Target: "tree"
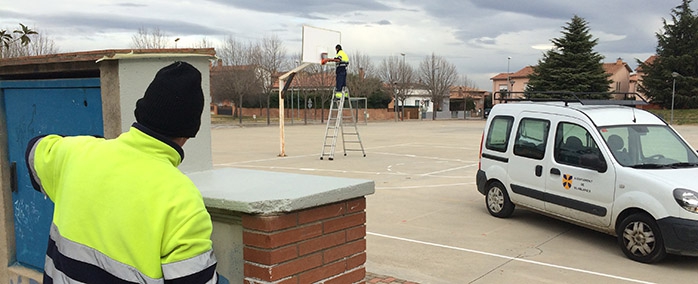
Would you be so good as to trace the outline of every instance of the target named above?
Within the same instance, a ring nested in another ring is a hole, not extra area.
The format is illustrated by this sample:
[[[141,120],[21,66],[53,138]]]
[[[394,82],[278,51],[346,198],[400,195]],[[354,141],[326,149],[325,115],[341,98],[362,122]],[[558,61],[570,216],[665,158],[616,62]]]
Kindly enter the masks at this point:
[[[366,77],[376,76],[376,72],[375,67],[371,59],[368,55],[361,52],[357,50],[358,51],[353,52],[350,58],[350,63],[348,67],[348,74],[358,74],[363,73],[365,78]]]
[[[382,60],[380,66],[377,71],[379,77],[381,81],[385,82],[387,87],[387,91],[393,96],[394,100],[394,106],[396,118],[397,120],[398,112],[397,114],[399,102],[397,102],[401,100],[401,95],[407,94],[404,92],[400,92],[399,86],[400,87],[405,85],[397,86],[401,79],[400,74],[401,60],[396,56],[390,56]]]
[[[0,58],[4,58],[24,56],[49,54],[52,53],[56,53],[57,49],[53,45],[53,41],[40,36],[39,33],[26,26],[19,22],[20,29],[15,30],[11,33],[4,29],[0,30],[0,39],[2,42],[2,46],[0,46]],[[32,44],[32,37],[36,37],[40,40],[40,44]],[[48,44],[50,42],[50,48],[41,48]]]
[[[458,74],[455,66],[447,61],[443,58],[432,53],[432,55],[426,57],[421,63],[419,69],[419,77],[425,88],[428,91],[430,98],[434,105],[434,112],[432,112],[432,119],[436,120],[436,110],[440,109],[445,98],[450,95],[450,87],[455,83],[458,78]]]
[[[218,49],[219,64],[222,65],[212,69],[211,75],[212,93],[217,94],[213,99],[217,102],[227,99],[235,102],[237,112],[245,106],[245,99],[246,95],[255,95],[254,99],[259,100],[259,95],[264,93],[264,83],[270,81],[259,74],[266,74],[257,64],[254,60],[259,58],[259,44],[252,42],[242,42],[229,35],[225,40],[222,47]],[[242,124],[242,117],[241,113],[235,113],[239,119]],[[217,70],[225,70],[220,72]]]
[[[144,27],[140,27],[137,34],[132,36],[132,43],[131,47],[135,49],[158,49],[167,48],[172,41],[170,41],[170,37],[168,36],[157,27],[156,27],[151,31]]]
[[[242,42],[231,36],[225,38],[222,46],[216,49],[216,53],[218,58],[222,61],[223,65],[233,66],[238,65],[246,65],[250,64],[250,60],[249,47],[253,44]]]
[[[562,38],[556,38],[551,40],[554,46],[551,50],[547,51],[539,61],[537,66],[533,66],[533,72],[530,76],[526,91],[533,97],[547,97],[547,95],[540,95],[540,92],[570,92],[603,93],[608,92],[611,81],[603,68],[603,56],[593,50],[599,39],[592,39],[587,22],[582,18],[575,15],[564,29]],[[609,98],[608,94],[592,95],[591,98]]]
[[[375,74],[375,68],[369,56],[364,54],[359,51],[355,51],[353,55],[350,58],[350,62],[348,70],[347,82],[347,86],[350,91],[352,97],[362,97],[366,98],[377,90],[382,89],[382,85],[375,83],[380,81]],[[376,79],[378,80],[371,80]]]
[[[263,90],[262,94],[266,94],[267,125],[270,125],[270,99],[272,95],[271,92],[274,82],[272,81],[272,77],[277,75],[281,67],[286,65],[286,49],[283,45],[283,43],[277,35],[273,35],[268,37],[264,37],[260,42],[252,47],[251,52],[251,63],[260,69],[258,73],[257,71],[258,80],[263,83]]]
[[[671,24],[663,18],[664,32],[655,34],[658,40],[656,51],[657,58],[652,62],[647,63],[638,61],[639,67],[644,74],[639,88],[652,102],[667,108],[672,107],[672,95],[674,99],[674,105],[678,108],[698,108],[698,62],[698,19],[690,7],[691,0],[683,0],[682,4],[671,10],[672,16]]]

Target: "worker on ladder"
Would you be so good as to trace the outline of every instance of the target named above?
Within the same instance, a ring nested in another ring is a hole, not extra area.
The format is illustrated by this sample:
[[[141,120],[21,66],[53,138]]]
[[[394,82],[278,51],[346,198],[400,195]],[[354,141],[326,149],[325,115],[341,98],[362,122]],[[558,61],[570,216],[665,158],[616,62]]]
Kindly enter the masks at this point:
[[[343,88],[346,87],[346,79],[347,71],[346,69],[349,64],[349,58],[347,54],[343,51],[341,45],[337,44],[335,48],[336,50],[336,58],[326,60],[330,62],[337,62],[336,69],[336,80],[335,99],[338,99],[342,97]]]

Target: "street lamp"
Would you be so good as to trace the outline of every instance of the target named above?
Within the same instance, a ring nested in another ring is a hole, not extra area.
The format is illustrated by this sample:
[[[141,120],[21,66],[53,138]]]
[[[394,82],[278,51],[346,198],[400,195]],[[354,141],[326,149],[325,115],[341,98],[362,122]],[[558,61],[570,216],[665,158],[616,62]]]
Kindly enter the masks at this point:
[[[406,98],[407,94],[406,92],[407,92],[405,84],[406,69],[405,60],[405,53],[400,53],[402,57],[403,60],[402,65],[400,69],[401,84],[400,91],[404,91],[405,93],[402,94],[403,98]],[[404,118],[405,117],[401,116],[401,120],[404,120]],[[403,109],[404,107],[404,100],[403,102]],[[399,113],[402,114],[404,113]]]
[[[394,106],[395,122],[399,121],[398,120],[398,96],[397,91],[398,93],[397,86],[397,82],[394,82],[393,84],[394,102]]]
[[[671,112],[670,124],[673,124],[674,110],[674,106],[675,90],[675,86],[676,78],[682,76],[682,75],[676,72],[672,72],[673,81],[672,90]]]
[[[510,64],[511,56],[508,56],[507,71],[507,97],[510,97],[510,93],[511,91],[509,87],[510,83],[511,85],[510,72]]]
[[[174,40],[175,44],[175,48],[177,48],[177,44],[180,39],[181,38],[177,38]]]

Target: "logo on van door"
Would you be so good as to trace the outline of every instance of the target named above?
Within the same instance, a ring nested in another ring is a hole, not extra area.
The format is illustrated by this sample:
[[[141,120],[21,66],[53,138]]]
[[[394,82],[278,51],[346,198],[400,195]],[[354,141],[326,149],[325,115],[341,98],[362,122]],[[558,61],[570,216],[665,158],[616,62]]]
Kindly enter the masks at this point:
[[[573,176],[572,176],[568,174],[563,174],[562,180],[562,184],[565,189],[568,190],[572,187]]]

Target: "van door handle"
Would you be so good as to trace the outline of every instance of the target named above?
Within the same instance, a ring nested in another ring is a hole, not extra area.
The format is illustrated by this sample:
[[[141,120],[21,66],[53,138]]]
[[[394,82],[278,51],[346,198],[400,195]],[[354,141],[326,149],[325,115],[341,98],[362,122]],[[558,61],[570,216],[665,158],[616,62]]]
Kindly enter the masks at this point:
[[[551,168],[550,173],[553,175],[560,175],[561,173],[559,169],[555,168]]]
[[[541,165],[537,165],[535,168],[535,174],[537,177],[541,177],[542,175],[543,167]]]

